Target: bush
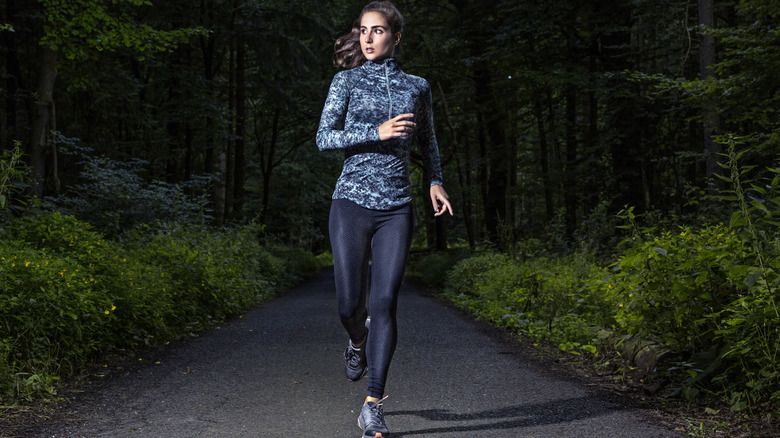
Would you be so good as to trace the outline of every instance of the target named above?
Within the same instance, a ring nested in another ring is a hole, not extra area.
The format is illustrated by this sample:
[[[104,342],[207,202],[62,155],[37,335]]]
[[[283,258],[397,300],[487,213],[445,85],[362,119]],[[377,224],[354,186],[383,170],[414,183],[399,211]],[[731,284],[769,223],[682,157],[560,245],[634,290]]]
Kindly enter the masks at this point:
[[[300,249],[283,246],[271,246],[267,249],[274,255],[282,260],[288,271],[302,277],[308,277],[317,273],[322,267],[326,266],[327,260],[322,261],[311,253]],[[332,259],[330,263],[332,264]]]
[[[157,223],[182,223],[205,224],[211,219],[207,210],[207,196],[204,189],[211,182],[205,177],[196,177],[183,184],[172,184],[159,181],[146,181],[142,176],[146,171],[148,163],[142,160],[118,161],[103,157],[90,156],[84,148],[79,149],[71,143],[74,139],[66,139],[63,150],[79,157],[83,168],[79,175],[80,182],[69,187],[66,194],[49,200],[60,210],[90,223],[105,234],[113,236],[139,225]],[[191,195],[199,191],[200,195]]]
[[[440,287],[444,285],[449,271],[462,259],[472,256],[474,254],[469,248],[456,248],[445,251],[430,251],[412,252],[410,258],[407,269],[407,276],[419,279],[429,285]]]
[[[594,341],[588,326],[606,324],[611,320],[610,306],[605,302],[602,294],[592,292],[586,286],[591,279],[603,273],[601,269],[580,257],[542,258],[520,261],[503,254],[485,254],[462,260],[450,271],[445,288],[445,295],[455,303],[481,317],[529,336],[559,342],[575,342],[579,345],[588,345]]]
[[[37,391],[27,387],[27,383],[38,385],[41,379],[50,380],[52,376],[72,373],[105,348],[110,322],[109,314],[113,306],[106,290],[95,280],[93,270],[71,257],[52,254],[44,250],[26,248],[25,242],[4,242],[1,253],[9,255],[0,258],[0,343],[4,348],[5,358],[0,363],[5,362],[5,375],[0,376],[0,387],[6,396],[10,393],[18,397],[27,398],[39,395]]]
[[[261,247],[257,238],[257,229],[251,226],[224,230],[212,230],[201,226],[188,225],[163,227],[156,231],[136,232],[125,236],[122,241],[121,269],[114,276],[125,279],[114,290],[119,308],[125,307],[125,312],[117,312],[122,329],[127,332],[121,339],[133,339],[150,345],[180,333],[203,329],[230,317],[270,296],[290,283],[290,273],[284,262]]]
[[[746,255],[744,243],[730,230],[721,224],[694,231],[685,227],[680,233],[664,232],[654,238],[650,238],[624,250],[611,274],[598,284],[594,284],[596,291],[607,294],[615,307],[616,321],[620,330],[630,334],[657,340],[677,351],[703,351],[712,347],[716,330],[721,322],[708,316],[714,315],[745,291],[744,285],[739,282],[733,282],[734,269]]]
[[[253,225],[219,230],[197,225],[168,224],[154,228],[143,227],[116,240],[107,240],[89,224],[56,212],[44,212],[39,215],[17,219],[0,230],[0,381],[0,402],[51,396],[58,379],[72,374],[89,362],[119,349],[132,350],[152,345],[218,324],[269,297],[303,276],[317,272],[315,257],[303,252],[275,248],[273,254],[260,245],[258,237],[263,230]]]

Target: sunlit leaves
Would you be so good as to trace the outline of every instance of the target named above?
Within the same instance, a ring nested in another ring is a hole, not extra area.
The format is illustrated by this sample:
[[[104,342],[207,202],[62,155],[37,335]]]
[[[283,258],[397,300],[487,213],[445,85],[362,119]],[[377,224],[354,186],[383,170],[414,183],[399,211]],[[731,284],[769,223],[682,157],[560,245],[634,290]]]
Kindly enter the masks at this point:
[[[84,59],[89,58],[102,51],[113,51],[125,48],[131,50],[141,58],[155,52],[171,50],[194,34],[204,32],[204,29],[188,29],[160,30],[133,18],[132,12],[134,8],[149,7],[152,3],[146,0],[37,0],[44,6],[45,22],[45,34],[41,40],[42,44],[60,52],[68,59]]]

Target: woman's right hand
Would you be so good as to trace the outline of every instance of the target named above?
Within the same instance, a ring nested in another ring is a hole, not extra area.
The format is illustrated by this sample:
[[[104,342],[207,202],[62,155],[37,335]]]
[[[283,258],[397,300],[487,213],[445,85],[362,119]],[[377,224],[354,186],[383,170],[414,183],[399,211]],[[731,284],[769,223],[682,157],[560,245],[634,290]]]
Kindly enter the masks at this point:
[[[405,119],[412,119],[414,115],[410,113],[401,114],[385,122],[378,127],[378,131],[380,140],[383,141],[393,138],[400,137],[406,137],[413,132],[416,125],[413,121]]]

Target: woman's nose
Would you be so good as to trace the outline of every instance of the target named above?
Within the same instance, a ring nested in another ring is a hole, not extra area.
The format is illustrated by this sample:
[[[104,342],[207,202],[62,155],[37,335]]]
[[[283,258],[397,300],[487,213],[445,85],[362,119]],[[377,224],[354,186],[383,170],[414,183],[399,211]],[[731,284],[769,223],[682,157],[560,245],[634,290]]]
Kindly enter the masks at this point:
[[[372,33],[374,33],[370,31],[365,34],[365,41],[368,43],[372,42]]]

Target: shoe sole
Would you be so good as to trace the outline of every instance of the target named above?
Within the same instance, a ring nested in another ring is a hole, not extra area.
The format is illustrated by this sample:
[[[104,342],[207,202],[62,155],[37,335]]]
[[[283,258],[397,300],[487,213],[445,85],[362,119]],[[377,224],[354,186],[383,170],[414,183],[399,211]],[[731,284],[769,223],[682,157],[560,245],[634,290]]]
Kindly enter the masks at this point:
[[[379,432],[377,433],[373,436],[366,435],[365,432],[362,434],[362,438],[382,438],[386,436],[383,433]],[[357,423],[359,428],[362,430],[364,430],[363,426],[360,423],[360,419],[358,419]]]
[[[353,379],[347,378],[348,381],[353,382],[357,381],[364,377],[367,373],[367,367],[366,367],[361,374],[361,375]]]
[[[371,436],[365,434],[365,431],[362,435],[362,438],[384,438],[389,438],[390,435],[388,433],[387,437],[382,433],[378,431],[375,435]],[[365,430],[363,426],[361,425],[360,420],[360,416],[357,420],[357,424],[360,429],[364,431]]]

